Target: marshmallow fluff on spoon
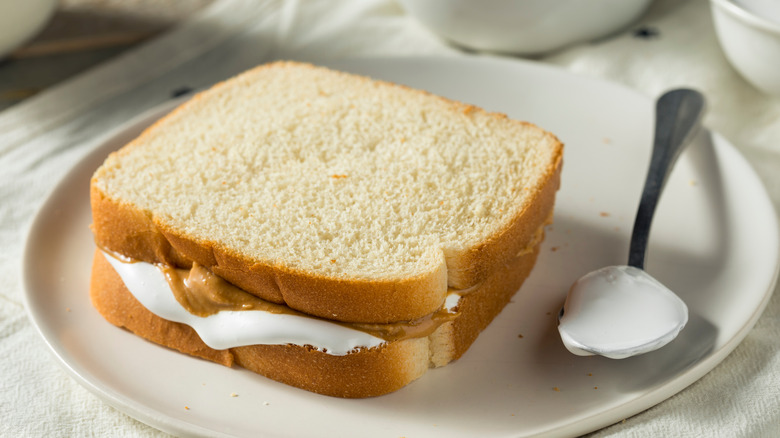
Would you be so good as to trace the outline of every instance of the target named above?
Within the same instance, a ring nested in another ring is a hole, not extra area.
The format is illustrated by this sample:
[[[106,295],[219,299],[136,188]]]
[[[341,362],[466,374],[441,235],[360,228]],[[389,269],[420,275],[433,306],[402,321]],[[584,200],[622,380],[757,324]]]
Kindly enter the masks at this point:
[[[704,107],[704,97],[694,90],[680,89],[665,93],[657,100],[655,136],[651,161],[635,222],[631,240],[628,265],[606,267],[587,274],[574,283],[570,290],[559,318],[559,332],[566,349],[577,355],[600,355],[615,359],[630,357],[659,349],[674,339],[688,322],[688,310],[684,302],[672,291],[644,271],[644,261],[652,217],[663,187],[679,154],[695,135]]]

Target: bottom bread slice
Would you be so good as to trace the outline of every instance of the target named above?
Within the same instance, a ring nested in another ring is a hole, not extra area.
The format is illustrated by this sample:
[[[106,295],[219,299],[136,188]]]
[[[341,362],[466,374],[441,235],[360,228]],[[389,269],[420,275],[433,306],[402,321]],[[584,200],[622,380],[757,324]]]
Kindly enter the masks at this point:
[[[93,306],[111,323],[155,343],[227,366],[237,365],[277,381],[310,391],[331,396],[357,398],[383,395],[399,389],[423,375],[429,368],[443,366],[463,355],[484,328],[499,314],[530,273],[534,265],[542,239],[537,239],[534,244],[510,263],[496,268],[486,281],[462,296],[458,304],[458,315],[454,320],[444,323],[428,337],[414,338],[386,343],[378,347],[356,351],[343,356],[330,355],[310,347],[294,345],[256,345],[217,350],[208,347],[193,329],[186,325],[160,318],[144,307],[129,291],[118,274],[98,249],[94,256],[90,292]]]

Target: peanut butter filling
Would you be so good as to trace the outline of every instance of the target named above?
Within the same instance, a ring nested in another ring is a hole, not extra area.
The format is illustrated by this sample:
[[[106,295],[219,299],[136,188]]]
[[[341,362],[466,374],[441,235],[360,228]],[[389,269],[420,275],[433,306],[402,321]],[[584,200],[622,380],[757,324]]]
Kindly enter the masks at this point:
[[[295,310],[285,305],[269,302],[233,285],[198,263],[192,261],[192,267],[188,269],[177,268],[167,264],[156,264],[164,276],[177,302],[188,312],[199,317],[206,317],[222,311],[264,311],[276,314],[286,314],[315,319],[325,320]],[[377,324],[373,323],[353,323],[329,320],[328,322],[364,332],[389,342],[429,336],[441,325],[453,320],[458,316],[457,306],[449,308],[443,305],[439,310],[416,320]],[[530,251],[543,239],[543,227],[540,227],[528,246],[515,255],[517,259]],[[459,290],[451,289],[447,293],[455,293],[462,296],[479,289],[483,284],[478,284],[466,289]],[[138,261],[104,249],[108,254],[125,263],[134,263]]]
[[[158,265],[165,277],[177,301],[190,313],[201,317],[205,317],[221,311],[234,311],[257,310],[280,314],[288,314],[303,317],[316,318],[283,305],[269,302],[255,296],[231,284],[197,263],[193,263],[192,269],[181,269],[166,265]],[[333,321],[329,322],[353,329],[362,331],[390,342],[400,340],[428,336],[443,324],[456,318],[458,314],[443,307],[437,311],[417,320],[384,324],[352,323]]]
[[[283,305],[272,303],[261,299],[229,283],[194,261],[191,269],[181,269],[166,265],[157,265],[163,273],[177,301],[190,313],[201,317],[205,317],[221,311],[260,310],[278,314],[285,313],[299,315],[303,314]]]

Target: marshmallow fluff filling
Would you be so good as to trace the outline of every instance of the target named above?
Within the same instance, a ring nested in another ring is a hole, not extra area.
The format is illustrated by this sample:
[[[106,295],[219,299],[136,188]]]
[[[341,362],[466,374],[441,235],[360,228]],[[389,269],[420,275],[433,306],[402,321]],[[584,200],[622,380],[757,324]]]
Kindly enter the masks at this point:
[[[194,329],[207,346],[218,350],[251,345],[289,345],[310,346],[318,350],[332,355],[341,356],[362,348],[370,348],[382,345],[387,341],[369,333],[317,318],[283,313],[275,313],[263,310],[223,310],[207,316],[199,316],[189,312],[176,298],[163,272],[154,264],[143,262],[125,262],[104,251],[104,256],[119,275],[129,291],[142,305],[154,314],[164,319],[188,325]],[[449,292],[443,307],[446,312],[453,313],[459,302],[461,294]]]

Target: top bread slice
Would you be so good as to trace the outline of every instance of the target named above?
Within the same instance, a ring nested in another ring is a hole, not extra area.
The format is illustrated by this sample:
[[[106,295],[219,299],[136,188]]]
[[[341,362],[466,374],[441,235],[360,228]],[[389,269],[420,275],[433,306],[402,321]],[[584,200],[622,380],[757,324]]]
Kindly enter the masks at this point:
[[[251,293],[312,315],[339,321],[378,323],[413,320],[440,309],[449,288],[466,289],[479,285],[495,267],[508,264],[529,246],[538,230],[550,217],[559,183],[563,146],[553,135],[533,125],[406,87],[300,63],[278,62],[255,68],[197,95],[108,158],[91,179],[93,228],[98,246],[137,260],[183,266],[196,262]]]

